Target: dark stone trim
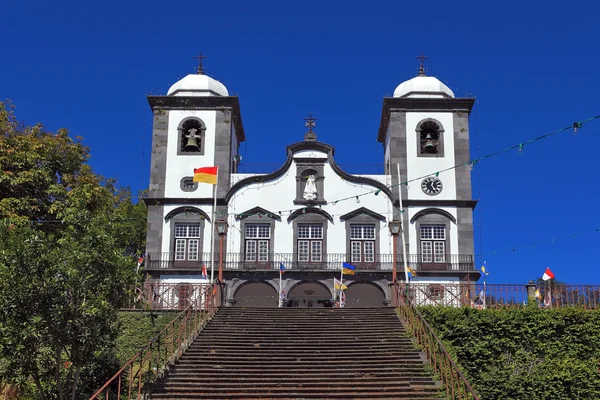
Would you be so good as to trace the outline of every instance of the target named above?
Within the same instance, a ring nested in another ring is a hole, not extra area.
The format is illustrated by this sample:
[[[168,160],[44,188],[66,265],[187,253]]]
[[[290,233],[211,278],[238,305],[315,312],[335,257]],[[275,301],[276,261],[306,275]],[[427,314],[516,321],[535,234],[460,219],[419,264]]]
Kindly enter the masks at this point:
[[[434,112],[445,111],[463,112],[470,113],[475,102],[475,98],[407,98],[403,97],[399,98],[389,98],[384,98],[380,123],[377,140],[385,145],[387,127],[390,117],[391,111],[417,111],[421,112],[428,111]]]
[[[303,208],[301,209],[295,210],[295,211],[291,213],[287,220],[289,222],[293,221],[293,220],[302,215],[311,214],[317,214],[322,216],[329,220],[329,221],[333,223],[333,218],[330,214],[323,210],[319,208]]]
[[[286,150],[288,153],[288,155],[301,151],[308,150],[315,150],[324,152],[328,154],[328,158],[334,154],[334,147],[325,143],[319,142],[311,142],[305,141],[303,142],[298,142],[287,146]]]
[[[386,221],[386,217],[379,214],[368,209],[364,207],[362,207],[357,209],[339,217],[341,221],[344,221],[358,216],[363,214],[375,219],[385,222]]]
[[[200,118],[196,116],[189,116],[182,119],[179,123],[177,129],[178,134],[177,143],[177,156],[205,156],[206,127],[206,123]],[[190,151],[185,151],[181,149],[182,145],[183,137],[183,124],[190,120],[197,121],[200,125],[200,151],[196,152]]]
[[[270,232],[269,247],[268,258],[268,262],[272,262],[274,253],[273,252],[275,240],[275,221],[279,221],[282,219],[277,215],[271,213],[271,215],[278,218],[259,218],[256,214],[250,215],[241,219],[240,228],[240,254],[242,254],[243,260],[245,260],[246,248],[246,239],[245,234],[246,228],[246,224],[262,224],[269,225]],[[254,262],[258,267],[261,262],[255,261],[253,262],[247,262],[247,266],[251,266]],[[259,207],[254,208],[256,209],[265,210]],[[260,239],[250,239],[253,240],[262,240]]]
[[[328,161],[329,160],[325,157],[326,158],[302,158],[298,157],[293,159],[298,163],[318,164],[322,164]]]
[[[212,206],[214,202],[214,198],[149,198],[147,197],[142,199],[147,206],[154,205],[210,205]],[[217,206],[227,206],[227,202],[221,198],[217,198]]]
[[[424,200],[406,199],[402,201],[404,207],[411,206],[439,207],[461,207],[474,209],[479,201],[477,200]],[[396,206],[398,206],[396,201]]]
[[[177,110],[188,109],[198,110],[202,109],[211,110],[223,110],[228,108],[232,109],[232,121],[235,127],[238,142],[243,142],[246,140],[241,115],[238,96],[147,96],[147,99],[152,109],[169,110]]]
[[[435,208],[427,208],[429,209],[425,209],[418,212],[411,218],[410,223],[413,223],[426,215],[433,214],[438,214],[445,217],[446,218],[456,224],[457,222],[454,216],[453,216],[448,212],[444,210]]]
[[[323,200],[295,200],[294,199],[293,204],[298,205],[311,206],[326,205],[327,203],[327,201]]]
[[[293,213],[288,219],[289,223],[293,218],[293,261],[298,261],[298,241],[300,240],[298,237],[298,224],[309,224],[322,225],[323,229],[322,248],[322,260],[326,260],[327,254],[327,247],[328,239],[327,230],[329,225],[326,220],[327,218],[331,222],[333,222],[333,218],[326,212],[319,213],[315,212],[302,213],[301,210],[297,210],[298,213],[292,218]],[[318,210],[323,211],[318,209],[304,209],[314,211]],[[305,239],[311,241],[313,239]]]
[[[422,119],[417,125],[416,130],[417,142],[416,140],[417,146],[416,150],[417,152],[417,157],[434,158],[443,158],[445,153],[444,148],[445,144],[444,137],[445,130],[441,122],[436,119],[430,117]],[[438,153],[421,153],[421,139],[422,125],[427,122],[431,122],[435,123],[438,127],[439,142]]]
[[[243,212],[236,215],[236,220],[242,220],[254,215],[259,214],[265,215],[265,217],[273,219],[279,221],[281,221],[281,216],[276,213],[272,212],[269,211],[263,208],[257,206],[249,210]]]
[[[193,182],[193,177],[191,176],[186,176],[188,177],[183,177],[180,181],[180,189],[184,192],[193,192],[197,190],[198,188],[198,182]],[[185,187],[185,183],[191,181],[192,183],[193,188],[187,188]]]
[[[170,253],[175,253],[175,225],[183,223],[196,223],[200,224],[200,233],[198,249],[199,256],[202,255],[204,249],[203,242],[204,244],[205,222],[206,220],[210,221],[206,215],[202,210],[188,208],[188,210],[181,211],[175,214],[172,213],[180,209],[173,210],[165,217],[165,221],[170,221],[170,228],[169,249]],[[186,264],[185,260],[180,262],[180,264]],[[174,261],[175,266],[179,261]],[[185,207],[180,208],[185,209]]]
[[[179,207],[169,212],[164,218],[165,222],[180,214],[187,213],[197,214],[201,216],[205,219],[210,222],[210,217],[202,210],[197,208],[191,207]]]

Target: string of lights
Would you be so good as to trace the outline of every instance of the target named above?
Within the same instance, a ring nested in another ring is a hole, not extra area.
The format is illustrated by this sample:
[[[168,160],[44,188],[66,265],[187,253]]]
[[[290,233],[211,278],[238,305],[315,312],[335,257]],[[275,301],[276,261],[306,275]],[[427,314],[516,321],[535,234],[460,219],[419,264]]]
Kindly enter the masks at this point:
[[[431,173],[394,184],[385,186],[390,189],[404,185],[408,186],[409,183],[419,181],[427,177],[434,176],[438,177],[440,173],[448,172],[460,167],[468,166],[472,169],[477,164],[484,160],[491,158],[515,149],[519,152],[523,151],[524,146],[550,137],[562,132],[573,129],[575,133],[582,128],[584,124],[600,119],[600,114],[584,120],[579,121],[565,127],[533,138],[528,140],[505,148],[473,159],[465,163],[459,164]],[[332,205],[334,206],[340,202],[351,200],[355,200],[360,203],[360,197],[366,196],[372,194],[378,196],[382,189],[371,189],[362,193],[348,196],[327,202],[319,205],[320,208],[325,205]],[[279,215],[290,214],[300,209],[297,208],[293,209],[287,209],[281,210],[267,214],[267,217],[271,217],[273,213]],[[224,212],[216,212],[215,214],[221,217],[227,217],[232,215],[238,219],[247,215],[245,214],[240,214]],[[43,220],[41,221],[29,220],[30,223],[62,223],[62,220]],[[23,222],[26,220],[18,219],[14,220],[8,219],[0,219],[0,221],[11,223]],[[135,220],[133,219],[120,219],[120,221]],[[275,183],[269,183],[268,185],[272,185]]]
[[[419,181],[425,178],[433,176],[437,177],[442,173],[454,170],[467,165],[473,171],[474,166],[485,160],[516,149],[518,153],[522,153],[525,146],[550,137],[562,132],[572,129],[576,133],[582,128],[584,124],[600,119],[600,114],[577,122],[557,130],[533,138],[485,155],[472,159],[465,163],[459,164],[398,183],[394,185],[385,185],[390,189],[403,185],[408,186],[409,183]],[[324,203],[318,206],[333,205],[334,207],[337,203],[353,199],[360,203],[360,197],[366,196],[371,194],[378,195],[382,189],[371,189],[362,193],[341,198]],[[272,212],[279,215],[286,215],[298,210],[299,209],[288,209]],[[238,219],[244,217],[246,214],[224,213],[220,213],[221,216],[235,215]]]

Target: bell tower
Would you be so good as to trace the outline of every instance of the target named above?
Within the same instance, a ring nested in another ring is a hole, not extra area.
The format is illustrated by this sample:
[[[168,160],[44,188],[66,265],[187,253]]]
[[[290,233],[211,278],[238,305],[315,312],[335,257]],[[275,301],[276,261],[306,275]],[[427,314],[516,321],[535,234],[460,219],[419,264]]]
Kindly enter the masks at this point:
[[[480,277],[474,266],[473,210],[477,202],[472,198],[470,168],[469,127],[469,115],[476,99],[470,98],[456,98],[451,89],[435,77],[427,76],[424,65],[425,56],[421,55],[418,76],[398,85],[392,97],[384,98],[378,141],[383,144],[386,172],[390,176],[394,192],[402,197],[404,211],[399,210],[399,201],[394,209],[394,218],[402,221],[407,241],[408,260],[417,274],[416,280],[463,281],[468,280],[475,281]]]
[[[194,227],[194,236],[198,230],[209,232],[214,221],[209,220],[213,201],[213,185],[193,183],[193,172],[196,167],[219,166],[217,199],[218,211],[226,210],[224,197],[231,185],[231,174],[236,173],[239,161],[239,144],[245,140],[238,99],[230,95],[226,87],[221,83],[205,74],[203,61],[206,57],[199,54],[197,73],[188,75],[171,86],[166,96],[148,96],[148,101],[153,112],[153,127],[149,193],[145,201],[148,206],[147,252],[150,257],[154,254],[168,254],[172,258],[178,243],[175,232],[170,232],[169,215],[179,215],[178,219],[185,219],[178,210],[186,210],[185,214],[191,219],[202,217],[200,222],[186,225]],[[192,242],[199,253],[210,251],[210,245],[206,238],[211,235],[198,233],[198,243]],[[189,257],[189,239],[187,241],[184,257]],[[182,231],[185,224],[181,223]]]

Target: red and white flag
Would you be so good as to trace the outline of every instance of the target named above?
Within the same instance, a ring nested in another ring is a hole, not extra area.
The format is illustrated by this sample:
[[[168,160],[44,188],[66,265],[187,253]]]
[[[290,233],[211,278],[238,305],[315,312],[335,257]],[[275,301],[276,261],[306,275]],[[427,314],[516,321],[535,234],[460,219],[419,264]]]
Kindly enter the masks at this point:
[[[207,278],[207,270],[206,265],[203,265],[202,268],[202,276],[205,278]]]
[[[547,280],[555,278],[555,276],[549,268],[547,267],[542,277],[543,282],[544,281],[548,281]]]

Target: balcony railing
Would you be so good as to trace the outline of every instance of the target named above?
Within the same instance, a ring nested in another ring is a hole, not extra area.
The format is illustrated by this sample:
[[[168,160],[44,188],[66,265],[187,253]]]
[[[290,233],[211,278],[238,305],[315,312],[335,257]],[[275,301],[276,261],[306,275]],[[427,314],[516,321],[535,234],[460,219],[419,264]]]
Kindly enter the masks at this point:
[[[224,255],[223,264],[223,270],[278,270],[281,262],[287,270],[340,270],[342,262],[346,262],[355,266],[360,270],[368,270],[391,271],[393,262],[393,254],[375,254],[372,261],[352,261],[351,254],[339,253],[331,253],[322,255],[321,261],[303,261],[301,255],[292,253],[271,253],[262,260],[259,254],[229,253]],[[408,256],[408,267],[415,271],[474,271],[473,255],[452,254],[434,259],[429,255],[413,254]],[[180,259],[176,253],[167,252],[165,253],[148,253],[145,270],[158,270],[171,269],[200,271],[202,265],[211,266],[211,253],[199,253],[190,260],[188,255],[185,256],[189,259]],[[397,271],[404,271],[404,261],[400,253],[397,257]],[[217,268],[220,262],[219,254],[215,254],[215,268]]]

